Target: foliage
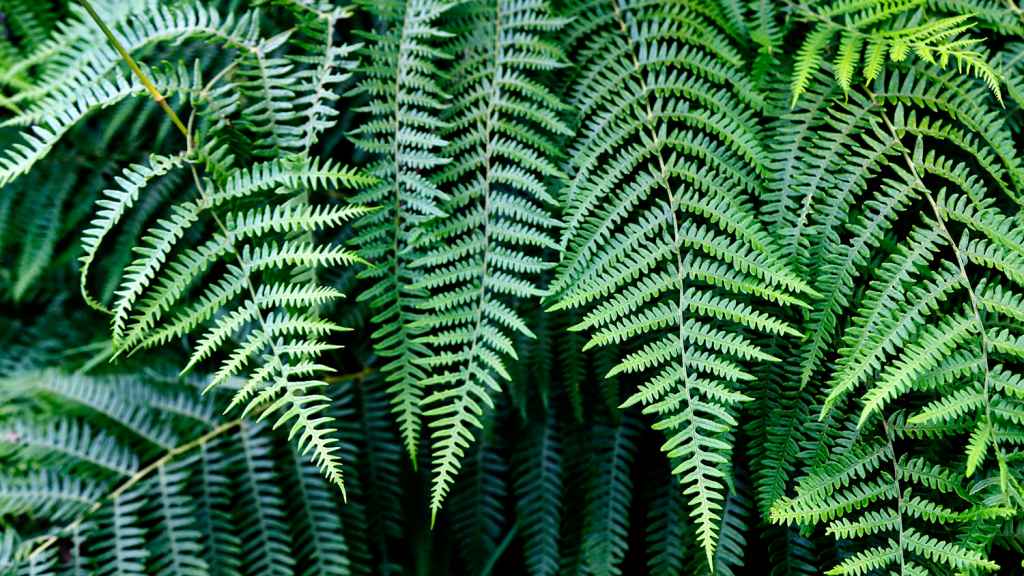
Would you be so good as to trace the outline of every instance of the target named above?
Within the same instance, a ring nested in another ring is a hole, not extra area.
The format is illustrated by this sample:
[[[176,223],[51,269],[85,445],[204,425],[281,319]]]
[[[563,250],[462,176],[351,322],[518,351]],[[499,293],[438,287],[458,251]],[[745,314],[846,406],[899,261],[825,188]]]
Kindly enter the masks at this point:
[[[786,2],[711,0],[94,0],[0,1],[0,574],[318,575],[381,574],[915,574],[1015,573],[1024,555],[1024,173],[1022,163],[1024,16],[1016,4],[981,0],[809,0]]]

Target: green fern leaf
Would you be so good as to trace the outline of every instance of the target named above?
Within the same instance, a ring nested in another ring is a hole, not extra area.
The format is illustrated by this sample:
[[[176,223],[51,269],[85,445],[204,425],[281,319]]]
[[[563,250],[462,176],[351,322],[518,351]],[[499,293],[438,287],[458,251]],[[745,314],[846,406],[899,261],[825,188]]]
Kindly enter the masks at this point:
[[[581,73],[570,88],[571,100],[583,113],[580,130],[571,147],[562,263],[552,285],[554,308],[593,307],[575,329],[592,329],[591,345],[625,340],[633,351],[610,369],[608,376],[643,372],[641,388],[623,405],[643,404],[668,439],[662,449],[673,459],[697,527],[697,537],[709,565],[713,563],[731,447],[726,435],[735,422],[732,405],[748,399],[737,385],[752,378],[745,368],[747,360],[768,359],[746,335],[746,330],[791,334],[788,325],[748,307],[747,297],[795,301],[788,293],[805,289],[804,283],[775,259],[774,241],[753,217],[743,193],[724,195],[722,190],[760,191],[764,156],[754,122],[762,105],[727,38],[702,16],[684,4],[653,12],[631,4],[602,18],[582,7],[572,25]],[[736,59],[713,60],[705,54],[724,53]],[[683,33],[692,27],[704,31],[699,37]],[[607,53],[621,55],[608,62]]]
[[[564,66],[559,50],[545,37],[564,23],[550,16],[543,2],[500,2],[468,6],[474,31],[451,50],[461,58],[454,74],[465,80],[452,85],[453,103],[444,121],[451,127],[444,134],[453,162],[438,174],[438,181],[449,197],[440,207],[449,216],[426,227],[423,252],[412,265],[423,271],[415,287],[430,293],[420,304],[422,314],[415,324],[424,334],[418,338],[432,353],[418,362],[429,375],[423,382],[430,392],[424,400],[425,414],[431,418],[434,481],[431,496],[432,518],[436,516],[458,470],[460,455],[472,439],[472,429],[480,426],[479,417],[493,402],[491,398],[510,378],[505,359],[518,357],[511,336],[517,332],[531,338],[533,333],[514,310],[516,300],[537,299],[545,293],[536,282],[540,273],[553,267],[542,251],[558,247],[551,232],[559,225],[550,212],[556,201],[548,190],[548,181],[561,175],[547,151],[559,137],[571,133],[559,117],[564,108],[536,77]],[[482,67],[484,74],[468,73]]]
[[[427,355],[424,345],[416,340],[423,330],[414,323],[420,314],[418,304],[426,295],[415,286],[421,273],[412,266],[420,249],[418,226],[443,214],[439,204],[447,197],[431,180],[433,172],[449,160],[440,154],[447,142],[439,136],[444,125],[439,115],[449,99],[441,86],[442,76],[437,65],[450,56],[435,44],[449,35],[434,24],[453,4],[446,2],[418,0],[410,2],[374,3],[374,7],[386,24],[387,33],[364,35],[369,44],[361,80],[353,94],[366,94],[373,100],[360,110],[370,117],[351,134],[355,145],[377,157],[370,171],[377,179],[377,184],[358,195],[354,201],[381,207],[379,211],[357,221],[354,242],[363,258],[378,264],[360,273],[373,284],[358,297],[375,311],[374,322],[379,326],[373,335],[377,352],[386,360],[382,368],[390,384],[395,411],[409,458],[416,463],[422,413],[423,381],[428,377],[416,360]]]

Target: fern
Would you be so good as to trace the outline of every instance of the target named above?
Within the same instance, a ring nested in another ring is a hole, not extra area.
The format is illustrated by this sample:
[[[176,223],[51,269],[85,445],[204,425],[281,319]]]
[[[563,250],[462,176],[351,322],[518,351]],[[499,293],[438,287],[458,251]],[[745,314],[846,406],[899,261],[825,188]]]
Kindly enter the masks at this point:
[[[879,275],[848,331],[823,409],[831,410],[848,392],[880,368],[883,359],[892,358],[864,397],[859,423],[880,412],[894,397],[911,391],[917,379],[938,368],[945,357],[960,350],[974,354],[981,374],[983,405],[990,404],[991,372],[995,367],[987,357],[998,353],[1000,344],[989,342],[1008,342],[1002,349],[1012,354],[1012,335],[1000,331],[997,337],[989,336],[982,317],[982,303],[966,266],[973,262],[1012,275],[1014,270],[999,262],[1014,260],[1015,241],[999,213],[984,199],[988,194],[965,168],[955,169],[940,153],[924,151],[923,140],[936,133],[934,125],[897,105],[892,119],[884,117],[872,127],[876,138],[886,142],[897,155],[899,180],[890,180],[881,191],[892,199],[879,199],[876,205],[892,211],[890,215],[868,212],[864,218],[880,231],[873,233],[861,225],[854,229],[862,234],[860,242],[869,247],[879,244],[899,209],[915,200],[932,207],[931,214],[925,213],[921,227],[911,230],[910,245],[882,264]],[[854,259],[838,264],[826,278],[839,277],[827,310],[832,319],[845,303],[857,275],[851,267],[865,262]],[[924,325],[926,318],[957,295],[966,296],[965,308],[947,315],[933,326]],[[946,179],[962,192],[932,192],[922,179],[924,174]],[[818,333],[823,335],[809,353],[817,355],[835,327],[834,320],[822,319]],[[967,235],[955,240],[947,228],[954,222],[968,227]],[[918,136],[912,150],[905,149],[896,137],[901,134]],[[989,416],[985,416],[980,439],[999,424]],[[903,297],[904,279],[918,279],[918,286]],[[911,418],[911,423],[925,423],[935,418],[927,411],[924,416]],[[933,259],[939,259],[939,265],[926,272],[920,267]],[[817,366],[816,362],[805,365],[804,382]],[[970,241],[971,228],[982,238]],[[979,440],[976,450],[983,450],[988,444]],[[906,297],[912,306],[897,306]],[[969,379],[971,371],[960,375]]]
[[[419,274],[412,265],[421,249],[417,228],[430,219],[444,214],[439,205],[445,194],[432,182],[432,173],[448,160],[439,153],[446,143],[439,134],[443,125],[438,112],[446,105],[447,94],[440,88],[438,63],[448,56],[435,45],[448,34],[432,25],[452,4],[424,0],[413,2],[387,2],[376,5],[387,32],[367,36],[369,62],[361,70],[363,77],[353,95],[365,94],[372,99],[362,108],[371,118],[353,132],[353,143],[378,158],[370,169],[378,183],[357,196],[353,201],[376,206],[380,209],[357,222],[354,241],[364,259],[379,264],[361,273],[373,285],[359,296],[376,312],[374,320],[380,327],[373,333],[379,355],[387,359],[383,369],[389,384],[405,447],[412,461],[416,462],[421,420],[422,381],[427,377],[418,360],[428,353],[418,338],[422,331],[416,324],[419,303],[426,295],[415,287]]]
[[[202,557],[211,573],[217,573],[229,575],[240,574],[241,541],[230,513],[230,501],[232,496],[233,484],[228,476],[230,472],[225,459],[225,443],[220,438],[203,444],[197,450],[198,463],[194,467],[195,472],[192,482],[196,487],[190,493],[195,494],[196,510],[196,524],[202,535],[200,540],[204,543]]]
[[[113,497],[110,505],[104,509],[104,514],[98,523],[98,529],[106,535],[105,542],[101,542],[95,551],[95,560],[99,574],[112,574],[123,575],[144,574],[145,566],[149,553],[145,547],[144,530],[138,523],[143,503],[140,492],[136,490],[131,490],[126,493],[118,494]]]
[[[261,208],[244,206],[256,195],[282,188],[296,190],[341,185],[354,187],[368,182],[351,170],[338,169],[305,156],[318,133],[330,124],[321,104],[331,86],[345,79],[337,73],[344,62],[337,59],[348,51],[334,47],[332,34],[327,34],[325,57],[314,70],[283,77],[281,70],[294,70],[281,59],[267,56],[287,38],[286,34],[259,41],[250,58],[237,63],[240,80],[234,86],[244,98],[255,90],[248,66],[255,66],[264,98],[240,113],[263,120],[254,124],[242,122],[240,128],[254,138],[255,155],[297,153],[229,172],[221,178],[200,178],[193,167],[196,199],[177,203],[143,235],[140,252],[125,270],[111,310],[115,350],[132,352],[185,335],[225,312],[203,335],[188,367],[208,359],[227,339],[251,326],[257,326],[222,363],[210,386],[218,385],[238,374],[252,357],[270,353],[268,364],[251,372],[247,385],[237,392],[234,403],[281,412],[277,425],[293,419],[299,423],[291,432],[304,452],[308,451],[331,481],[341,486],[340,464],[326,425],[324,397],[315,392],[323,383],[308,379],[324,369],[309,358],[330,347],[317,339],[339,328],[300,310],[313,308],[339,294],[329,290],[272,280],[257,288],[252,277],[256,272],[265,278],[293,266],[314,267],[321,264],[354,263],[358,258],[342,248],[318,247],[295,235],[337,225],[366,211],[358,207],[313,207],[298,197]],[[150,166],[128,168],[121,189],[109,192],[86,235],[85,273],[103,239],[133,205],[146,181],[181,166],[188,156],[204,162],[215,173],[222,162],[221,153],[212,148],[194,149],[189,135],[189,150],[177,157],[152,159]],[[192,226],[200,226],[207,213],[216,229],[214,236],[194,247],[174,250]],[[235,260],[219,280],[206,279],[207,288],[185,305],[188,289],[217,262],[229,259]],[[303,109],[273,105],[272,94],[294,96],[308,90],[313,94],[302,102],[310,107],[301,127],[292,121]],[[161,24],[189,26],[193,20],[206,27],[211,17],[205,12],[180,19],[163,12]],[[320,25],[331,31],[341,13],[331,12]],[[228,98],[210,85],[203,90],[204,98]],[[282,89],[281,82],[297,82],[297,88]],[[230,38],[236,29],[231,23],[223,35]],[[166,313],[177,303],[183,309],[172,315]],[[87,281],[83,272],[83,292]]]
[[[286,510],[281,488],[263,480],[273,473],[270,438],[266,433],[267,426],[243,424],[239,438],[238,455],[238,467],[242,472],[243,490],[236,519],[246,528],[241,532],[243,566],[247,573],[288,574],[293,573],[294,561],[290,554],[286,528]]]
[[[470,5],[469,24],[475,32],[451,50],[461,61],[452,73],[466,80],[452,85],[453,101],[445,120],[450,129],[444,133],[453,162],[437,176],[449,199],[440,204],[447,217],[427,230],[424,251],[412,265],[424,271],[416,286],[431,293],[421,304],[423,313],[416,323],[427,333],[419,339],[433,352],[420,363],[433,374],[422,382],[433,391],[425,398],[426,416],[432,418],[433,483],[431,497],[432,517],[436,515],[457,471],[460,457],[472,439],[472,428],[480,426],[480,417],[493,403],[490,396],[511,378],[503,358],[517,357],[510,333],[533,334],[514,310],[515,300],[537,298],[545,293],[537,285],[538,274],[551,267],[542,250],[557,248],[552,231],[558,224],[549,211],[556,202],[548,190],[548,181],[560,176],[552,155],[557,137],[571,133],[559,117],[562,106],[536,76],[563,66],[558,48],[544,36],[563,25],[548,14],[542,2],[499,2]]]
[[[647,567],[650,574],[659,576],[683,573],[685,558],[684,550],[679,544],[686,541],[685,534],[688,523],[686,517],[686,503],[673,476],[666,474],[667,480],[662,482],[653,496],[646,521]]]
[[[572,179],[567,194],[567,223],[562,242],[566,250],[552,288],[559,308],[592,305],[586,317],[572,329],[594,331],[586,347],[626,341],[634,348],[607,375],[645,373],[644,384],[623,405],[642,404],[668,438],[663,450],[680,462],[673,471],[683,478],[690,505],[699,522],[698,538],[711,564],[716,544],[730,445],[720,438],[735,422],[733,405],[748,398],[735,385],[752,378],[736,361],[772,359],[742,334],[722,329],[733,325],[776,334],[794,334],[788,325],[749,306],[747,297],[791,303],[790,291],[806,291],[806,286],[774,257],[774,241],[755,219],[748,203],[741,197],[716,196],[723,189],[757,192],[764,168],[755,117],[764,104],[740,69],[742,59],[720,32],[706,37],[690,32],[715,30],[713,17],[688,6],[658,9],[637,5],[604,17],[582,6],[572,35],[580,39],[581,75],[572,88],[572,103],[583,112],[582,127],[573,145]],[[721,54],[729,63],[712,61],[710,54]],[[617,185],[625,187],[622,193],[610,196]]]
[[[527,565],[532,576],[545,576],[557,573],[559,553],[558,537],[560,528],[563,482],[562,459],[559,432],[555,427],[555,419],[550,415],[545,425],[526,435],[526,439],[514,462],[517,470],[515,488],[518,521],[523,530],[524,552]]]
[[[963,456],[945,459],[936,470],[945,478],[986,478],[997,488],[990,505],[1016,506],[1019,481],[999,440],[1016,427],[1010,407],[1006,420],[994,405],[1004,405],[1003,393],[994,383],[1004,371],[999,349],[1013,355],[1013,330],[992,329],[991,322],[1005,327],[999,315],[1013,312],[1004,290],[1014,283],[1017,236],[1003,210],[1016,202],[1020,168],[1005,146],[1011,130],[993,114],[987,114],[989,85],[937,72],[925,62],[910,65],[907,72],[880,70],[868,89],[850,90],[845,103],[831,102],[826,78],[817,76],[811,89],[818,99],[798,106],[796,113],[817,134],[780,142],[780,160],[789,163],[772,211],[792,214],[792,206],[802,207],[801,220],[787,218],[781,229],[790,237],[792,258],[811,274],[813,287],[827,297],[815,303],[807,325],[810,337],[798,353],[800,367],[784,385],[793,390],[824,381],[825,386],[793,395],[796,409],[785,416],[787,426],[802,426],[821,416],[815,453],[832,456],[810,460],[811,477],[839,483],[841,465],[818,466],[856,458],[863,445],[886,445],[877,421],[900,417],[897,433],[923,442],[906,445],[907,457],[887,456],[897,466],[950,450]],[[903,502],[918,503],[889,486],[902,472],[881,477],[858,493],[846,492],[833,498],[814,496],[819,516],[782,517],[778,505],[771,508],[777,519],[805,523],[829,522],[838,538],[863,537],[873,544],[840,562],[834,573],[860,573],[883,568],[902,558],[907,571],[934,570],[929,562],[945,563],[945,570],[995,569],[976,546],[992,536],[973,541],[939,543],[922,531],[888,541],[875,533],[893,530],[892,518],[879,516],[874,508],[855,521],[850,510],[881,498],[903,497]],[[968,521],[968,516],[945,504],[939,508],[913,508],[917,517],[940,522]],[[976,529],[987,533],[1002,522],[994,510],[991,517],[969,519]],[[770,448],[791,471],[798,452]],[[934,444],[956,436],[964,440],[958,447]],[[782,487],[776,484],[765,499],[770,503]],[[792,502],[811,503],[799,490]],[[842,421],[857,428],[855,437]]]
[[[348,2],[325,0],[0,0],[0,574],[451,575],[993,574],[1014,572],[1022,551],[1024,496],[1024,170],[1020,158],[1024,18],[1016,5],[996,0],[568,0],[399,0]]]
[[[487,418],[481,441],[475,444],[467,459],[468,470],[455,485],[452,504],[452,516],[453,532],[461,544],[459,553],[470,572],[483,572],[490,557],[498,550],[505,528],[503,524],[505,517],[503,506],[508,490],[504,481],[507,465],[500,453],[501,446],[496,444],[494,437],[488,437],[488,429],[498,417],[497,413]]]
[[[296,494],[289,498],[291,511],[296,529],[294,540],[298,544],[304,574],[348,575],[348,548],[331,489],[315,467],[291,448],[293,490]]]
[[[616,426],[597,429],[605,451],[595,455],[595,472],[588,487],[588,503],[585,516],[585,537],[582,543],[582,555],[586,573],[601,575],[617,575],[622,573],[621,563],[626,552],[629,523],[628,511],[632,494],[632,481],[630,475],[630,467],[635,457],[636,422],[630,418],[626,418]]]
[[[911,573],[930,573],[936,570],[961,571],[993,571],[999,568],[997,564],[986,559],[981,552],[961,543],[936,539],[916,527],[919,523],[946,524],[984,515],[989,517],[1013,513],[1009,510],[969,508],[959,511],[934,502],[930,496],[920,496],[928,492],[966,494],[958,479],[923,459],[897,456],[891,442],[859,443],[834,458],[799,482],[796,497],[779,500],[772,509],[772,520],[785,523],[826,523],[828,533],[839,539],[878,542],[848,556],[826,574],[866,574],[874,570],[895,569]]]
[[[117,437],[101,431],[95,431],[89,424],[77,419],[64,418],[50,422],[15,421],[0,433],[0,441],[5,453],[21,462],[31,462],[45,465],[59,463],[66,467],[81,467],[85,470],[100,470],[122,477],[129,477],[140,468],[138,455],[126,447]]]
[[[901,0],[894,2],[854,2],[839,0],[816,9],[799,8],[796,14],[815,24],[796,56],[791,87],[792,106],[805,93],[813,75],[824,64],[825,52],[835,37],[839,42],[833,65],[835,80],[847,95],[855,74],[860,69],[867,85],[879,76],[887,60],[902,62],[912,53],[923,60],[940,68],[946,68],[952,60],[958,69],[982,79],[1001,103],[999,75],[979,46],[981,40],[968,34],[971,27],[969,10],[954,16],[926,19],[918,9],[925,3],[921,0]]]
[[[158,527],[158,535],[152,538],[152,555],[146,571],[155,574],[196,575],[208,573],[208,567],[200,555],[202,548],[199,531],[194,524],[195,511],[192,506],[192,502],[185,492],[185,483],[188,477],[189,469],[195,462],[195,458],[179,459],[171,465],[159,467],[152,481],[157,494],[156,503],[149,513]]]

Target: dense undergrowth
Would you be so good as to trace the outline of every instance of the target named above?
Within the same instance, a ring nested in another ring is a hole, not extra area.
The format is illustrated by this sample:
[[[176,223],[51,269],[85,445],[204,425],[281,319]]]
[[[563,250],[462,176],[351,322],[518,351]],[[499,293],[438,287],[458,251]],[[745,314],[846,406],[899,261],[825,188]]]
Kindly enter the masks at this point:
[[[472,574],[852,574],[1017,574],[1024,568],[1024,170],[1021,153],[1024,94],[1024,11],[1012,0],[579,0],[364,0],[0,0],[0,572],[7,574]]]

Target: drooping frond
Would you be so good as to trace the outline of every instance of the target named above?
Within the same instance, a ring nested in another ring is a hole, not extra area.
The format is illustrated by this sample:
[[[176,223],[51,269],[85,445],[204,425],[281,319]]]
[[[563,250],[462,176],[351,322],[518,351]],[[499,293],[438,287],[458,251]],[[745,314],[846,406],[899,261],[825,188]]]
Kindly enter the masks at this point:
[[[238,472],[241,486],[239,505],[236,509],[235,520],[239,522],[243,569],[244,573],[290,576],[293,572],[295,561],[291,554],[289,533],[287,527],[287,511],[283,497],[282,485],[267,480],[275,477],[271,438],[267,433],[269,427],[261,423],[256,424],[242,423],[235,451],[235,468]]]
[[[334,347],[321,340],[339,326],[316,317],[316,308],[341,294],[306,282],[295,270],[359,262],[358,257],[342,247],[316,244],[312,235],[367,213],[359,206],[315,204],[308,196],[311,192],[365,186],[372,180],[354,170],[308,156],[318,136],[338,118],[329,108],[339,97],[333,92],[345,82],[350,46],[335,43],[335,26],[348,12],[336,9],[298,27],[296,34],[311,38],[284,48],[289,32],[261,38],[257,13],[221,18],[216,10],[197,4],[177,8],[149,5],[140,16],[116,23],[113,31],[127,54],[170,40],[209,39],[235,50],[237,59],[203,85],[200,60],[192,67],[179,60],[165,81],[145,67],[128,77],[114,70],[123,56],[105,43],[69,64],[62,78],[71,79],[66,90],[58,86],[20,116],[26,121],[62,122],[65,128],[79,121],[84,112],[136,93],[187,94],[193,107],[186,140],[187,149],[179,154],[153,156],[148,163],[128,167],[113,189],[103,194],[96,217],[85,233],[82,284],[88,302],[102,309],[99,300],[89,295],[89,271],[110,232],[121,225],[153,180],[179,169],[190,173],[192,185],[168,204],[141,235],[123,272],[111,306],[115,353],[129,353],[171,341],[205,327],[188,367],[226,351],[211,387],[238,376],[249,376],[233,403],[265,415],[277,412],[276,425],[292,424],[290,435],[332,481],[341,486],[341,470],[324,412],[326,406],[317,355]],[[14,160],[7,162],[2,182],[29,168],[33,156],[45,153],[45,147],[13,148]],[[244,167],[234,167],[237,157],[217,140],[226,134],[252,143]],[[48,146],[61,132],[54,129],[41,141]],[[314,51],[312,58],[296,53],[295,47]],[[239,345],[225,351],[225,343],[239,337]],[[208,174],[200,177],[198,163]]]
[[[360,473],[357,490],[362,496],[358,503],[350,501],[343,507],[344,527],[353,574],[391,573],[399,571],[399,560],[408,529],[402,522],[402,498],[403,448],[399,433],[394,429],[387,383],[380,375],[373,375],[355,386],[352,382],[342,384],[332,410],[339,423],[339,430],[342,441],[342,457]]]
[[[58,522],[71,520],[90,507],[92,503],[100,498],[104,492],[106,485],[103,481],[89,481],[48,470],[22,477],[0,477],[0,516],[13,517],[31,514],[51,518]]]
[[[0,478],[0,517],[44,529],[41,536],[25,542],[18,566],[41,565],[58,545],[62,554],[56,565],[69,574],[86,574],[93,570],[145,574],[244,574],[254,565],[260,574],[259,556],[268,551],[291,555],[292,524],[281,499],[279,475],[273,465],[274,436],[265,424],[246,425],[260,430],[251,433],[238,421],[223,421],[202,411],[212,398],[200,396],[200,388],[178,381],[168,384],[164,375],[157,379],[77,376],[74,385],[50,385],[53,390],[65,389],[65,397],[80,397],[81,405],[75,420],[46,414],[45,408],[55,397],[32,384],[38,372],[21,378],[10,374],[4,384],[19,389],[16,402],[34,402],[42,410],[33,420],[13,420],[5,431],[3,455],[39,470],[28,475],[12,469]],[[146,422],[171,440],[178,431],[183,437],[156,451],[136,422]],[[298,461],[317,482],[321,498],[340,498],[311,462],[297,455]],[[238,511],[248,497],[256,499],[263,507],[256,523]],[[115,406],[134,406],[134,420],[121,418]],[[253,533],[270,544],[246,548]],[[297,559],[320,558],[320,549]],[[90,396],[102,393],[108,399],[101,403]],[[344,567],[344,557],[333,556]],[[287,449],[298,452],[289,442]]]
[[[132,393],[111,393],[112,389],[124,392],[134,388],[137,393],[144,385],[126,376],[95,376],[76,374],[69,374],[58,369],[40,371],[35,370],[12,374],[4,380],[5,385],[21,390],[25,393],[56,398],[102,415],[156,447],[170,450],[177,442],[177,432],[161,423],[158,416],[137,401],[131,399]]]
[[[559,224],[551,214],[556,201],[550,190],[552,180],[560,179],[556,153],[559,139],[571,133],[560,117],[565,108],[544,84],[543,75],[565,66],[558,48],[548,37],[564,23],[550,15],[543,1],[498,1],[469,3],[467,21],[474,33],[464,35],[452,50],[459,61],[451,73],[458,79],[452,86],[452,103],[444,118],[448,127],[444,134],[452,161],[437,177],[448,198],[440,206],[447,216],[426,227],[423,252],[412,265],[423,272],[416,286],[430,293],[420,305],[422,314],[416,323],[425,333],[417,340],[427,345],[432,353],[419,362],[429,375],[423,382],[430,392],[424,402],[431,427],[433,478],[430,506],[435,517],[458,471],[460,458],[472,440],[482,414],[493,406],[492,397],[511,379],[506,361],[518,358],[513,339],[516,334],[534,335],[515,310],[517,300],[537,299],[544,294],[538,283],[540,273],[552,267],[543,250],[557,248],[555,232]]]
[[[648,570],[652,576],[667,576],[684,573],[685,549],[679,544],[685,541],[686,529],[688,524],[685,501],[679,488],[677,479],[674,475],[666,474],[666,478],[656,489],[648,509],[645,538]]]
[[[624,341],[630,350],[608,375],[642,373],[643,384],[625,405],[642,404],[669,438],[663,448],[674,460],[699,526],[698,537],[709,564],[713,561],[731,446],[724,435],[735,424],[734,405],[743,400],[742,383],[753,378],[745,367],[746,362],[772,360],[745,333],[796,334],[786,323],[755,308],[751,303],[793,303],[792,293],[807,290],[803,281],[788,271],[776,257],[775,242],[757,220],[748,198],[762,189],[765,167],[757,113],[766,106],[744,70],[743,56],[716,24],[716,12],[697,2],[660,7],[639,2],[606,11],[598,2],[580,5],[570,33],[580,71],[569,93],[581,116],[581,128],[572,145],[562,261],[553,288],[558,308],[587,306],[584,320],[572,328],[591,332],[587,348]]]
[[[195,496],[196,512],[196,520],[203,544],[202,557],[211,573],[235,576],[240,574],[242,542],[231,514],[231,499],[235,489],[228,460],[228,455],[225,451],[232,446],[221,438],[203,444],[197,448],[198,461],[195,466],[192,483]]]
[[[16,259],[11,270],[13,280],[8,290],[15,301],[23,301],[37,294],[46,274],[50,271],[52,262],[62,256],[59,246],[67,237],[67,228],[61,224],[61,214],[73,200],[73,192],[80,184],[75,173],[49,166],[50,170],[38,172],[8,190],[9,250],[13,251],[20,245]],[[49,194],[36,194],[31,192],[39,186],[41,182],[48,182],[53,188]],[[18,206],[10,206],[16,202]]]
[[[216,386],[240,374],[254,359],[269,354],[261,365],[254,366],[245,385],[236,393],[233,405],[245,405],[247,412],[255,408],[281,412],[276,425],[295,420],[300,426],[291,428],[304,452],[308,450],[329,479],[341,485],[340,467],[322,413],[326,405],[317,391],[323,382],[309,379],[324,369],[311,358],[330,347],[319,339],[340,328],[315,316],[315,307],[341,295],[329,288],[269,279],[296,266],[311,267],[355,263],[359,258],[339,246],[317,246],[295,233],[308,233],[336,225],[366,212],[364,208],[344,206],[313,206],[293,199],[260,208],[224,209],[280,187],[296,190],[351,185],[360,180],[352,172],[302,157],[264,162],[238,172],[220,186],[209,180],[200,184],[200,197],[174,205],[170,216],[150,227],[141,244],[146,247],[126,269],[112,307],[115,350],[131,352],[160,344],[192,332],[212,320],[212,325],[204,331],[189,362],[189,368],[214,356],[238,333],[255,327],[223,361],[209,386]],[[95,243],[99,244],[111,221],[133,200],[131,192],[113,192],[109,196],[121,205],[109,204],[93,223]],[[192,227],[200,225],[208,213],[216,226],[212,236],[193,247],[181,247],[180,242]],[[213,281],[208,276],[213,264],[230,261],[221,277]],[[189,290],[198,278],[206,278],[205,289],[190,299]],[[254,277],[257,273],[265,280],[257,286]]]
[[[96,9],[107,21],[128,53],[137,53],[161,44],[194,40],[204,40],[230,48],[249,52],[257,50],[260,35],[258,14],[251,12],[238,16],[230,13],[223,15],[208,3],[196,2],[172,6],[152,0],[119,0],[115,2],[96,2]],[[122,61],[122,56],[105,39],[98,27],[80,6],[74,6],[74,19],[58,26],[58,33],[1,77],[7,78],[23,70],[42,64],[45,70],[34,85],[18,92],[12,103],[29,108],[28,103],[35,105],[48,100],[56,101],[66,99],[78,90],[89,87],[114,71]]]
[[[421,425],[423,382],[428,376],[417,360],[428,355],[425,345],[417,340],[424,330],[416,325],[425,291],[415,286],[422,274],[412,266],[420,250],[419,226],[443,213],[439,205],[446,197],[433,181],[434,172],[447,161],[440,150],[447,144],[441,137],[443,123],[439,114],[449,102],[438,66],[449,55],[439,47],[439,41],[449,36],[435,24],[453,4],[434,0],[416,0],[374,3],[385,31],[366,35],[368,62],[359,70],[362,77],[353,95],[365,95],[370,101],[361,109],[369,118],[352,133],[356,145],[376,158],[369,171],[377,182],[353,200],[380,208],[354,224],[357,231],[354,241],[362,257],[377,264],[359,274],[372,284],[358,296],[374,310],[374,342],[377,351],[385,361],[382,368],[390,387],[394,409],[410,459],[416,463]]]

